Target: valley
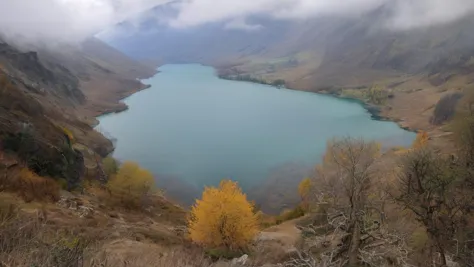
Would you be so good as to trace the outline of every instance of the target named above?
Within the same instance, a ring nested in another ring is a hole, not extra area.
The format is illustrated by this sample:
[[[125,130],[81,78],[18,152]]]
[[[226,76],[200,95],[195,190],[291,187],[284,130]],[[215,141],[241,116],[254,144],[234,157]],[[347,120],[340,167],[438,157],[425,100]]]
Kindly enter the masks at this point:
[[[301,178],[308,175],[314,164],[320,162],[327,142],[333,138],[351,136],[380,142],[385,149],[395,146],[410,146],[415,137],[415,133],[404,131],[391,122],[372,120],[370,114],[358,103],[327,96],[276,88],[271,86],[217,79],[212,68],[194,64],[163,65],[155,77],[142,81],[152,87],[125,100],[130,109],[123,113],[100,117],[97,129],[110,135],[118,141],[113,156],[122,161],[133,160],[154,173],[159,187],[170,193],[172,198],[190,207],[206,185],[215,187],[224,176],[238,182],[245,192],[267,213],[280,213],[284,207],[296,205],[299,201],[296,188]],[[277,187],[269,186],[276,181],[282,186]],[[269,201],[277,195],[286,196]],[[179,188],[186,188],[181,193]]]
[[[468,0],[410,1],[361,0],[332,2],[298,0],[250,1],[200,1],[97,0],[77,1],[41,0],[33,2],[21,0],[0,2],[0,267],[129,267],[318,267],[401,266],[461,267],[474,265],[474,215],[473,211],[474,175],[474,5]]]

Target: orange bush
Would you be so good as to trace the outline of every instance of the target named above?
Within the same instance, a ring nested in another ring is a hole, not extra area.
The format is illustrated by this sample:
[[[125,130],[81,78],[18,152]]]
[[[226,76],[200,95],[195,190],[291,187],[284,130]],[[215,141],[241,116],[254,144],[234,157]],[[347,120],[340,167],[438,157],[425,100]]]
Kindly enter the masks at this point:
[[[9,174],[3,177],[0,181],[0,188],[4,189],[4,190],[16,193],[27,202],[30,202],[34,200],[41,201],[58,201],[60,197],[60,187],[58,183],[54,180],[50,178],[44,177],[39,176],[33,172],[25,168],[24,168],[19,171],[15,173]]]

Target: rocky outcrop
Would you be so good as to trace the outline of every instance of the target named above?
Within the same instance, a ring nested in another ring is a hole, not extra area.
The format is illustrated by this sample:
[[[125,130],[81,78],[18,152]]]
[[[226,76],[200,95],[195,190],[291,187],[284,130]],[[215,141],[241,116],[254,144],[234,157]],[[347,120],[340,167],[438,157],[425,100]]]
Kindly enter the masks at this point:
[[[6,43],[0,42],[0,62],[3,66],[4,70],[9,72],[12,76],[17,77],[18,82],[22,84],[24,87],[37,93],[47,93],[63,97],[63,101],[70,101],[71,104],[76,103],[81,104],[85,102],[85,97],[79,88],[79,80],[67,69],[59,64],[41,60],[37,52],[31,51],[23,52]]]

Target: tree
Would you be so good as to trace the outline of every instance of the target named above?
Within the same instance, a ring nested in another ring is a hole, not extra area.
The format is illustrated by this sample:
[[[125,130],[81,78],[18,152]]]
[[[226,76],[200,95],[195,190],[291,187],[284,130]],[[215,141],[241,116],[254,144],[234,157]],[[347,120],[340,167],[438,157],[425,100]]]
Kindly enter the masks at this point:
[[[188,224],[189,228],[189,234],[192,241],[210,248],[215,248],[224,247],[231,250],[237,250],[245,248],[258,231],[258,226],[257,217],[254,213],[252,204],[247,200],[246,195],[242,193],[237,183],[229,180],[222,180],[218,188],[212,187],[206,187],[202,195],[202,199],[197,201],[192,208]]]
[[[311,183],[311,179],[309,178],[305,178],[299,183],[298,188],[298,192],[301,198],[302,203],[307,209],[308,202],[309,192],[310,194],[312,184]]]
[[[427,145],[429,138],[428,134],[424,131],[422,131],[417,133],[416,138],[413,143],[412,146],[414,149],[420,149],[427,146]]]
[[[311,179],[309,178],[305,178],[299,183],[298,188],[298,192],[302,200],[304,200],[308,197],[311,187]]]
[[[271,85],[276,87],[279,88],[285,87],[286,83],[285,80],[281,79],[278,79],[274,81],[271,84]]]
[[[117,162],[113,157],[109,156],[105,158],[102,161],[103,170],[107,176],[107,177],[117,174],[119,167]]]
[[[361,247],[362,241],[361,237],[365,220],[365,216],[370,208],[368,198],[372,175],[372,166],[377,158],[380,154],[380,145],[374,142],[366,142],[362,140],[347,138],[344,139],[336,139],[328,143],[327,150],[322,165],[317,167],[314,182],[316,191],[314,195],[318,198],[320,202],[324,202],[330,206],[333,211],[328,220],[332,222],[337,221],[334,225],[344,231],[347,238],[344,241],[344,245],[336,255],[347,254],[347,261],[349,266],[359,266],[359,252]]]
[[[319,203],[323,203],[329,207],[328,218],[329,224],[342,231],[343,241],[343,246],[333,255],[344,255],[349,266],[359,266],[360,251],[362,244],[362,234],[365,227],[366,216],[370,210],[368,198],[372,175],[372,166],[380,154],[380,145],[374,142],[366,142],[362,140],[350,138],[336,139],[328,143],[327,149],[323,159],[323,163],[316,168],[316,174],[312,181],[314,190],[312,195],[316,197]]]
[[[154,179],[152,174],[148,171],[140,167],[137,163],[131,162],[124,162],[120,167],[116,175],[109,179],[107,186],[113,196],[119,199],[122,203],[128,207],[135,207],[140,206],[141,201],[149,194],[154,185]]]
[[[433,115],[430,122],[436,125],[440,125],[447,121],[449,121],[455,115],[457,106],[459,101],[463,96],[463,94],[459,93],[452,93],[444,96],[437,103],[433,112]],[[472,108],[471,104],[469,107]]]
[[[371,103],[378,105],[380,105],[384,104],[388,97],[388,95],[386,91],[380,86],[379,85],[375,85],[369,89],[367,93],[368,99]]]
[[[432,150],[428,148],[420,148],[412,151],[404,157],[398,177],[399,183],[399,187],[394,198],[404,208],[412,211],[418,221],[423,224],[437,251],[440,255],[440,266],[446,266],[447,262],[446,250],[449,244],[452,240],[459,227],[464,221],[466,208],[469,203],[466,203],[466,195],[462,193],[462,187],[457,182],[457,167],[448,160],[438,155]]]

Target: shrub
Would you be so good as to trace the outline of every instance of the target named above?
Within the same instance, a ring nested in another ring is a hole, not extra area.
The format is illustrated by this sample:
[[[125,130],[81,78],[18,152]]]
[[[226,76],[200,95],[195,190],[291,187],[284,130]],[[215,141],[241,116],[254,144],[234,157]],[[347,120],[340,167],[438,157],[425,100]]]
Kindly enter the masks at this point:
[[[303,205],[305,209],[306,209],[310,208],[308,206],[309,197],[312,185],[311,184],[311,179],[309,178],[305,178],[299,183],[298,188],[298,192],[301,198],[301,205]]]
[[[54,180],[50,178],[44,177],[39,176],[33,172],[25,168],[14,174],[7,175],[0,180],[0,187],[7,191],[16,193],[23,199],[27,202],[35,201],[58,201],[60,197],[60,185]]]
[[[232,251],[245,249],[248,244],[253,238],[258,231],[258,226],[257,215],[253,213],[253,207],[236,183],[229,180],[225,180],[220,183],[219,188],[211,187],[205,188],[201,200],[197,200],[191,211],[191,215],[188,222],[190,238],[195,242],[210,248],[219,248],[223,247]]]
[[[117,161],[112,157],[108,156],[102,160],[103,169],[106,175],[109,177],[112,175],[113,175],[117,174],[119,167]]]
[[[292,209],[283,211],[278,217],[277,215],[276,223],[279,224],[285,221],[292,220],[301,217],[305,215],[305,209],[300,205]]]
[[[57,179],[61,178],[67,180],[67,189],[70,190],[79,185],[84,173],[84,159],[82,153],[64,144],[57,147],[54,147],[49,144],[44,142],[34,134],[32,126],[25,125],[24,129],[17,133],[9,134],[3,139],[1,144],[5,151],[9,151],[17,154],[19,158],[27,164],[28,168],[40,176],[46,177],[51,177]]]
[[[39,218],[34,218],[17,210],[9,218],[0,221],[0,266],[41,266],[74,267],[83,266],[84,250],[88,244],[82,240],[61,229],[51,227],[49,224],[45,223]],[[0,205],[0,214],[2,214],[2,208]]]
[[[454,116],[456,109],[457,104],[462,97],[463,95],[460,93],[453,93],[451,94],[445,95],[444,97],[439,100],[435,107],[432,118],[431,119],[431,123],[437,125],[441,124],[449,120]]]
[[[427,133],[423,131],[417,133],[416,138],[413,143],[412,146],[412,148],[417,149],[421,149],[427,146],[428,140],[429,142],[429,137]]]
[[[369,102],[370,102],[377,105],[381,105],[385,103],[388,98],[388,93],[381,87],[377,85],[375,85],[367,91],[367,95]]]
[[[107,186],[114,201],[123,206],[129,208],[134,208],[141,207],[144,200],[150,192],[154,184],[154,179],[152,174],[148,171],[142,168],[137,164],[133,162],[125,162],[119,169],[116,175],[115,175],[108,181]]]

